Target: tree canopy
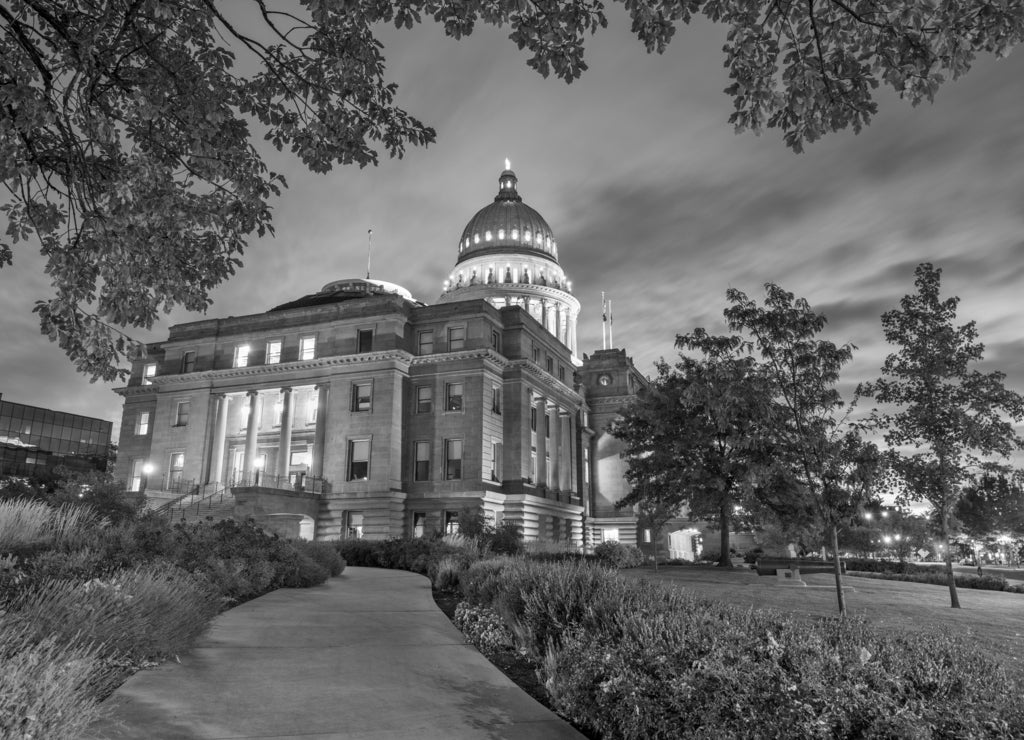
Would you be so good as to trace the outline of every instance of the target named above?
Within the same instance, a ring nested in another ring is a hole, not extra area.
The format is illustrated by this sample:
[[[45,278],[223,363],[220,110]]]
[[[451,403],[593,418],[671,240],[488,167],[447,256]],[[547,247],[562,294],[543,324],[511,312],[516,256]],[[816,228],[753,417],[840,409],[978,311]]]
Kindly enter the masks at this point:
[[[940,298],[942,270],[924,262],[915,269],[915,292],[902,297],[899,308],[884,313],[881,320],[886,340],[897,348],[884,360],[881,378],[858,387],[858,393],[886,405],[886,409],[873,413],[874,423],[885,432],[885,440],[893,451],[892,468],[902,482],[901,498],[905,501],[927,501],[932,506],[944,543],[951,607],[959,607],[949,548],[950,518],[972,474],[1004,468],[997,460],[1008,458],[1013,451],[1024,448],[1024,441],[1014,431],[1013,422],[1024,420],[1024,397],[1004,385],[1005,374],[997,371],[984,373],[975,365],[983,359],[984,349],[974,322],[956,325],[958,297]]]
[[[258,0],[13,0],[0,5],[0,180],[8,190],[6,237],[0,241],[0,266],[11,263],[14,245],[36,239],[45,258],[54,293],[35,304],[43,332],[60,345],[78,370],[96,379],[124,376],[120,364],[144,350],[124,330],[150,327],[159,313],[179,305],[200,312],[210,304],[209,292],[235,272],[249,236],[271,230],[270,201],[286,183],[268,169],[252,141],[261,136],[279,149],[288,149],[314,173],[337,165],[377,163],[381,152],[401,157],[407,146],[433,142],[435,131],[395,105],[396,86],[386,78],[381,44],[375,34],[381,23],[407,28],[430,18],[456,39],[471,33],[478,24],[508,26],[510,41],[532,53],[527,64],[540,73],[572,81],[585,70],[585,39],[608,24],[602,1],[524,3],[517,0],[474,0],[452,3],[417,0],[306,0],[296,5]],[[735,109],[730,120],[739,131],[779,128],[795,151],[829,132],[866,125],[877,110],[873,92],[884,82],[913,103],[931,99],[942,82],[967,72],[978,53],[1006,54],[1024,36],[1024,16],[1014,4],[900,0],[882,5],[866,1],[810,0],[805,3],[751,2],[744,0],[645,0],[623,3],[632,20],[632,30],[649,51],[663,52],[678,28],[700,15],[730,28],[724,51]]]

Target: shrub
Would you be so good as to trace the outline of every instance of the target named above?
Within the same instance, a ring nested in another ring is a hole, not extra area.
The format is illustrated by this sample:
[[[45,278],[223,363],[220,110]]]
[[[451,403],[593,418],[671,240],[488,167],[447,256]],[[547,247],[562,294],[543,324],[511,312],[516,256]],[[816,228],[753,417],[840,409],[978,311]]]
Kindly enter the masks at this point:
[[[347,539],[336,541],[335,546],[340,555],[348,565],[359,567],[382,567],[377,557],[380,541],[370,541],[359,539]]]
[[[0,553],[22,554],[66,540],[72,540],[82,532],[98,526],[101,520],[92,509],[86,506],[72,506],[66,505],[55,508],[43,502],[22,499],[0,500]]]
[[[616,541],[601,542],[594,549],[594,554],[598,562],[616,568],[626,568],[637,567],[643,564],[644,560],[643,553],[637,547],[623,544]]]
[[[330,576],[328,570],[306,554],[293,548],[275,563],[276,574],[274,587],[305,588],[323,584]]]
[[[488,574],[481,564],[467,578],[479,595],[494,592],[492,605],[526,648],[543,658],[541,675],[557,710],[606,738],[756,737],[1024,737],[1024,712],[1016,700],[1022,687],[994,663],[956,635],[877,630],[858,620],[807,622],[771,612],[745,609],[699,599],[662,584],[620,579],[613,571],[584,563],[543,564],[527,560],[510,562]]]
[[[760,558],[764,556],[764,550],[759,547],[746,551],[743,556],[744,563],[749,564],[754,564]]]
[[[462,601],[456,608],[453,622],[457,628],[461,630],[467,638],[477,649],[486,654],[490,654],[514,647],[512,634],[496,612],[486,607],[474,606]]]
[[[432,564],[429,575],[433,588],[439,591],[448,592],[457,592],[459,589],[461,574],[469,568],[471,562],[468,556],[461,554],[444,555],[436,564]]]
[[[301,553],[307,556],[327,571],[330,577],[339,576],[345,568],[345,562],[340,555],[336,547],[330,543],[301,540],[294,540],[290,543]]]
[[[471,605],[491,605],[496,601],[500,588],[501,575],[506,567],[515,562],[513,558],[507,557],[497,557],[478,561],[470,565],[460,576],[459,584],[462,595],[466,602]]]
[[[11,603],[7,618],[13,624],[21,625],[41,640],[51,636],[62,644],[92,643],[102,645],[105,655],[137,662],[176,655],[186,650],[220,610],[220,598],[206,583],[172,565],[157,562],[115,574],[110,579],[81,582],[47,579],[27,590]]]
[[[521,555],[525,550],[522,532],[520,527],[512,523],[503,523],[491,531],[485,533],[482,543],[484,549],[496,555]]]
[[[69,645],[51,637],[38,640],[32,632],[7,622],[0,624],[0,738],[45,738],[49,740],[73,740],[85,736],[88,726],[100,716],[95,684],[106,684],[104,665],[97,646],[82,644]]]
[[[897,561],[863,558],[843,558],[848,571],[887,573],[905,573],[909,574],[935,572],[935,569],[904,561]]]
[[[943,586],[947,586],[947,577],[945,572],[938,569],[921,568],[919,572],[909,573],[877,572],[873,573],[863,572],[854,572],[849,574],[858,577],[919,583]],[[954,574],[954,579],[957,586],[963,588],[999,591],[1014,593],[1024,593],[1024,584],[1011,584],[1004,578],[993,575],[978,576],[969,574]]]

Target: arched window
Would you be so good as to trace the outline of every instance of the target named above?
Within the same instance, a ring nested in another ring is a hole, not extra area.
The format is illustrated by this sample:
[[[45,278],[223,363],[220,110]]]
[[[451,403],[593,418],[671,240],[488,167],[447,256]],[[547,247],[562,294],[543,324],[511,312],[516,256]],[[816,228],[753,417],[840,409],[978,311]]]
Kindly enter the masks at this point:
[[[498,232],[498,239],[502,241],[505,237],[505,233],[504,229],[499,229]]]
[[[529,230],[525,230],[527,231],[524,231],[524,241],[528,243],[532,242],[531,241],[531,233]]]
[[[516,240],[518,240],[519,236],[518,235],[518,229],[513,228],[511,234],[511,239]]]
[[[492,233],[489,229],[485,233],[485,241],[489,241],[488,242],[492,240]]]
[[[478,244],[480,240],[479,235],[480,234],[474,234],[473,238],[474,244]]]

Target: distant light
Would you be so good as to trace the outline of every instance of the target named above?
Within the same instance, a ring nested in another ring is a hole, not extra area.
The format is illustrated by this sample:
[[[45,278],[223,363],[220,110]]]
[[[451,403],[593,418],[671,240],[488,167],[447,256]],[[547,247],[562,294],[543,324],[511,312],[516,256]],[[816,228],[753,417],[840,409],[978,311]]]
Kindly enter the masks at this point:
[[[151,463],[147,463],[143,465],[142,470],[144,474],[148,475],[154,471],[154,467]]]
[[[510,170],[511,168],[510,164],[510,160],[506,157],[504,161],[506,170]]]

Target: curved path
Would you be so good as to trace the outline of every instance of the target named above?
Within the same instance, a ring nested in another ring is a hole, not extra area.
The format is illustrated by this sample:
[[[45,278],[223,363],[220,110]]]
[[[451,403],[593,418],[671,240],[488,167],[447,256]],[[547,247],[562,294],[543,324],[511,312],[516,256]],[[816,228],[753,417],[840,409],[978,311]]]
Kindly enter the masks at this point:
[[[92,727],[92,738],[182,739],[187,738],[413,738],[417,740],[474,738],[544,739],[583,738],[577,731],[522,691],[470,645],[434,603],[427,578],[409,572],[352,567],[323,586],[310,589],[282,589],[220,614],[198,645],[180,660],[135,674],[104,703],[107,718]]]

